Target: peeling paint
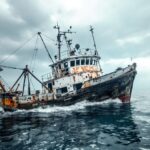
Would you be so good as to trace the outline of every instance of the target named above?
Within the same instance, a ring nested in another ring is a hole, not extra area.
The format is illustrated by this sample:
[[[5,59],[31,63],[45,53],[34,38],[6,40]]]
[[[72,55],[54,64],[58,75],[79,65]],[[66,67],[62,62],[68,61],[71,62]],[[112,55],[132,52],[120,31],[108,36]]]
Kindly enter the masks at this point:
[[[72,73],[76,73],[87,72],[98,72],[99,71],[97,67],[93,66],[77,66],[72,68]]]
[[[84,82],[84,83],[82,88],[86,88],[91,86],[91,83],[88,81]]]

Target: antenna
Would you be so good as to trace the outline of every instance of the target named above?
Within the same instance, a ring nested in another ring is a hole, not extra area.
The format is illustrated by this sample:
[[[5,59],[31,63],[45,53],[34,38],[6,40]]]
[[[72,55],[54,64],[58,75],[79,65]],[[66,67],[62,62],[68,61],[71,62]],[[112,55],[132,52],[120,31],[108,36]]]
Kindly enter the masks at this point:
[[[91,25],[90,28],[90,32],[91,32],[94,45],[95,51],[95,55],[99,56],[98,51],[97,49],[95,40],[94,35],[94,29]],[[102,71],[101,66],[99,61],[98,60],[99,67],[102,73]]]
[[[90,27],[90,32],[91,32],[94,45],[95,50],[95,54],[98,55],[98,53],[95,40],[94,35],[94,29],[91,25]]]
[[[58,46],[58,60],[62,59],[61,58],[61,52],[60,54],[61,48],[61,39],[60,26],[58,24],[58,22],[56,26],[53,26],[55,27],[53,28],[58,30],[57,38]]]
[[[58,30],[57,38],[58,46],[58,60],[61,60],[61,44],[62,40],[61,42],[61,36],[64,36],[65,41],[68,49],[69,51],[69,55],[71,52],[71,46],[72,42],[71,44],[72,40],[68,40],[66,34],[69,34],[76,33],[71,31],[72,27],[71,25],[67,31],[62,31],[60,30],[60,26],[57,24],[58,25],[54,26],[55,27],[53,28]]]

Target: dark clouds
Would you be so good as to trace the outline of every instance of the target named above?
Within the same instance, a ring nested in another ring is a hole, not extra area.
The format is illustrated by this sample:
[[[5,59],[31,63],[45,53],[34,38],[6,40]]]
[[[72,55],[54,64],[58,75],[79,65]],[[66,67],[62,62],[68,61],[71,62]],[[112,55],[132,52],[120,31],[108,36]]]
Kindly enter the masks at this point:
[[[139,58],[150,57],[150,26],[150,12],[149,14],[150,6],[150,1],[146,0],[107,0],[60,0],[0,0],[0,6],[1,11],[0,14],[0,61],[5,58],[16,49],[29,38],[33,36],[36,32],[41,31],[43,32],[53,39],[55,39],[56,32],[53,29],[53,27],[58,21],[62,27],[64,29],[71,25],[73,26],[73,30],[78,32],[72,36],[75,40],[73,44],[78,43],[84,48],[89,47],[93,47],[92,41],[89,30],[89,25],[93,25],[95,29],[95,37],[99,51],[102,57],[102,62],[109,61],[110,58],[115,60],[133,57],[134,59]],[[11,65],[21,67],[31,62],[31,60],[35,44],[35,37],[20,51],[16,53],[5,62],[6,65]],[[37,63],[42,65],[37,72],[40,76],[40,72],[49,72],[48,64],[51,62],[48,59],[45,51],[41,43],[39,43],[39,50],[37,58]],[[47,45],[51,52],[53,56],[57,53],[55,43],[48,39],[44,38]],[[7,70],[3,73],[8,76]],[[104,62],[104,67],[106,67]]]
[[[27,26],[35,28],[40,26],[46,22],[47,22],[47,21],[49,17],[49,15],[43,8],[40,4],[38,0],[18,0],[12,1],[14,0],[8,0],[9,6],[10,6],[10,10],[14,16],[20,18],[25,22]]]

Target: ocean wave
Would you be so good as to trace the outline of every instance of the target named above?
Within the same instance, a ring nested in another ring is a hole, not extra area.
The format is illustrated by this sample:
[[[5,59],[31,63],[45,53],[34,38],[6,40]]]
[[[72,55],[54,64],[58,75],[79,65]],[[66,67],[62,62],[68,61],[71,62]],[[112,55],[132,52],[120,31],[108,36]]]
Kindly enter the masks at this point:
[[[2,113],[6,115],[9,115],[21,113],[21,114],[24,113],[28,113],[32,112],[35,113],[33,112],[40,113],[55,113],[64,112],[62,113],[74,111],[84,110],[86,107],[91,106],[102,105],[100,106],[111,104],[111,103],[116,104],[121,104],[121,103],[118,99],[114,100],[108,99],[110,100],[99,102],[90,102],[86,100],[79,102],[73,105],[65,106],[50,106],[40,107],[29,110],[23,110],[25,109],[14,111],[16,112],[5,112],[5,114],[2,108],[0,109],[2,109]]]

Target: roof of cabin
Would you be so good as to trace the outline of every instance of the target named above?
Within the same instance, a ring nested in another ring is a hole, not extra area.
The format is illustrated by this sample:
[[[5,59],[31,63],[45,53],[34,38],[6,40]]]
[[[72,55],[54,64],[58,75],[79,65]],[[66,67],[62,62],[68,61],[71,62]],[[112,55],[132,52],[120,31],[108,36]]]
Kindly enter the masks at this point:
[[[50,66],[56,66],[54,65],[59,64],[69,60],[74,59],[87,58],[95,58],[100,59],[100,56],[94,55],[89,56],[91,55],[82,55],[80,56],[72,56],[58,61],[53,64],[49,65]]]

